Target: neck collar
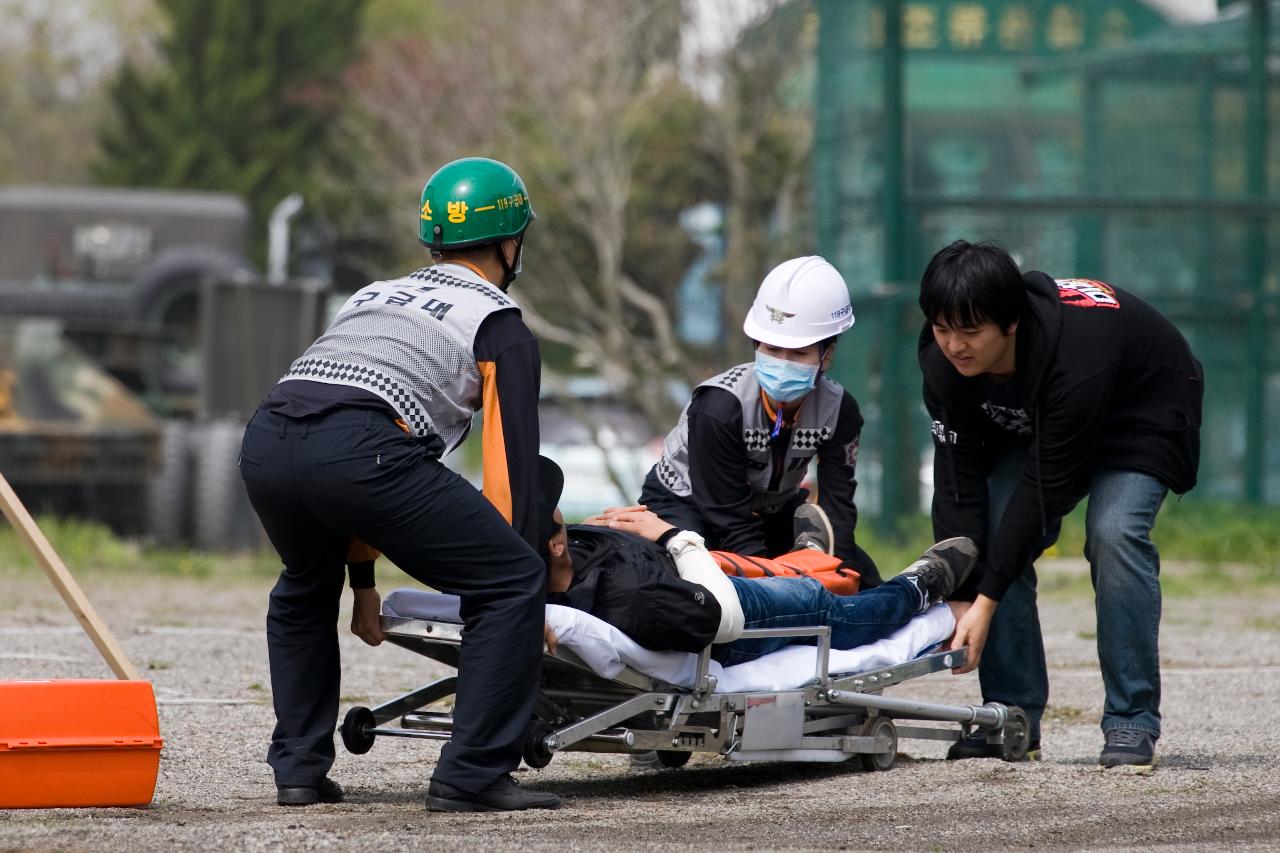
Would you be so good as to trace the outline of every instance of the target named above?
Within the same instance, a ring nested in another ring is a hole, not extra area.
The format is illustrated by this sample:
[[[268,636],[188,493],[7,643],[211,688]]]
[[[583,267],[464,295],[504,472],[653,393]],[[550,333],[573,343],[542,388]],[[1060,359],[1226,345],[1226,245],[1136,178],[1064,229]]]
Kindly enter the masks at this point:
[[[766,414],[770,421],[776,421],[779,413],[783,415],[784,421],[788,426],[795,423],[800,410],[805,402],[812,393],[811,391],[792,403],[779,403],[775,409],[774,403],[763,389],[760,389],[760,398]]]
[[[491,284],[478,266],[468,261],[459,259],[452,259],[444,262],[440,265],[455,265],[463,267],[471,271],[479,278]]]

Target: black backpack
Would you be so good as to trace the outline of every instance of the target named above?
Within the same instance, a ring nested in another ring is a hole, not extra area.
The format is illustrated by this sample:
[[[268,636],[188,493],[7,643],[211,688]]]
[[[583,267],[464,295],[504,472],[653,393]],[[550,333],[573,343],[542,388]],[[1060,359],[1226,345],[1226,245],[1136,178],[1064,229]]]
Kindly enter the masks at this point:
[[[720,604],[704,587],[681,579],[677,574],[674,561],[664,548],[632,534],[607,528],[587,525],[570,525],[568,529],[569,547],[574,563],[574,576],[569,590],[548,600],[587,612],[609,623],[646,648],[657,651],[672,650],[698,652],[710,644],[718,629],[721,615]]]

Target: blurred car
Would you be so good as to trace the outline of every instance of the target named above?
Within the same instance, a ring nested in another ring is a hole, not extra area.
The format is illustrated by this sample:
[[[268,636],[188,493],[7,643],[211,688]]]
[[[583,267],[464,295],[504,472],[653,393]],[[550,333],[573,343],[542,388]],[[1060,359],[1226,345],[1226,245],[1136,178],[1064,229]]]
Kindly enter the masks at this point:
[[[570,520],[583,518],[607,506],[632,504],[638,499],[645,476],[661,455],[663,435],[656,434],[641,415],[620,402],[595,399],[568,399],[553,397],[540,403],[541,452],[558,463],[565,472],[565,486],[561,501],[562,512]]]

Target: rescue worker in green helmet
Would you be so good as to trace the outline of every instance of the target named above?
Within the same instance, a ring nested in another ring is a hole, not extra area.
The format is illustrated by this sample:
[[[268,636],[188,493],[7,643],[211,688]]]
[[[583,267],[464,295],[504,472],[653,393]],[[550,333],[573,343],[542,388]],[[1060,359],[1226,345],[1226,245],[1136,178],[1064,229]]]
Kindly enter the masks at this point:
[[[864,589],[881,583],[875,561],[856,543],[855,467],[863,420],[855,398],[827,375],[838,337],[855,323],[847,286],[839,272],[820,256],[790,258],[766,274],[742,328],[755,347],[755,361],[736,366],[701,383],[665,441],[662,457],[646,478],[639,502],[672,526],[701,533],[708,548],[746,556],[775,557],[808,546],[840,558],[842,566],[858,571]],[[802,484],[813,459],[817,461],[817,503],[810,503]]]
[[[265,398],[245,431],[240,467],[251,501],[285,566],[270,596],[267,631],[276,725],[268,754],[281,806],[341,801],[343,790],[326,776],[334,760],[334,732],[339,700],[339,663],[336,620],[344,577],[349,573],[355,601],[352,629],[370,644],[382,641],[371,561],[348,556],[353,543],[384,553],[415,580],[460,596],[466,636],[461,648],[453,738],[443,747],[427,793],[430,810],[479,811],[559,807],[555,794],[521,789],[508,774],[517,767],[539,680],[547,568],[540,554],[549,538],[537,482],[539,349],[508,289],[520,271],[524,235],[535,217],[525,184],[510,166],[486,158],[465,158],[442,166],[426,183],[419,204],[419,237],[436,263],[396,280],[376,282],[351,295],[323,334],[299,357]],[[483,408],[483,494],[441,463],[441,457],[462,443]]]

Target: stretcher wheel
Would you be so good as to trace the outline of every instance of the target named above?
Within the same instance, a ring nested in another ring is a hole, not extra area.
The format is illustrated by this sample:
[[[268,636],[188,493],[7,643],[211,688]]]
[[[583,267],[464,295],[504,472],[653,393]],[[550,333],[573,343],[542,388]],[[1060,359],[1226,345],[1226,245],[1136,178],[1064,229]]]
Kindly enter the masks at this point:
[[[1011,706],[1008,710],[1008,716],[1003,731],[1002,760],[1010,762],[1022,761],[1028,752],[1030,727],[1027,713],[1019,707]]]
[[[534,769],[540,769],[547,766],[553,758],[553,753],[545,746],[545,737],[553,731],[552,727],[540,719],[535,718],[531,722],[527,730],[523,751],[523,758],[527,766]]]
[[[377,725],[372,711],[366,707],[354,707],[348,711],[341,727],[341,735],[344,746],[351,754],[363,754],[369,752],[376,738],[372,732]]]
[[[692,753],[684,751],[668,750],[658,750],[656,753],[659,764],[668,769],[677,769],[682,767],[688,763],[691,757]]]
[[[858,756],[865,771],[885,771],[891,769],[896,761],[898,741],[896,727],[891,719],[881,716],[876,716],[867,721],[862,728],[861,735],[878,739],[882,737],[886,738],[891,742],[887,751],[872,753],[863,753]]]

